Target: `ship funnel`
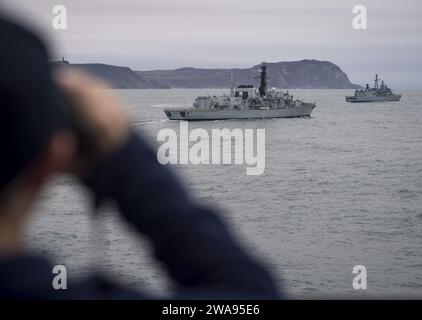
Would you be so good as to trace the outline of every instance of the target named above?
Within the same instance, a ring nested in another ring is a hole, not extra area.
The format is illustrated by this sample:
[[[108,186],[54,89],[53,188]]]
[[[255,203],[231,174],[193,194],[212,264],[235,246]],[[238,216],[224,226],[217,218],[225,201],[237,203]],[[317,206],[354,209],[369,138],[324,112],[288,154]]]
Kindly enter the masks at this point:
[[[261,66],[260,85],[259,89],[259,93],[261,97],[265,96],[267,92],[267,63],[262,61]]]

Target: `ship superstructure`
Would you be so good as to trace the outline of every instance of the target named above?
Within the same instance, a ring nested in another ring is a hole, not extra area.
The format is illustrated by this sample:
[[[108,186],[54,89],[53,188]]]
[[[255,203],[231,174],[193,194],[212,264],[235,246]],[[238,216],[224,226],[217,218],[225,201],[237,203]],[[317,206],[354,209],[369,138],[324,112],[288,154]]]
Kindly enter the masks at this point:
[[[376,74],[374,82],[374,87],[370,88],[368,83],[364,89],[355,90],[354,96],[346,96],[346,102],[373,102],[394,101],[400,101],[401,97],[401,94],[394,94],[390,88],[386,84],[383,80],[380,84],[380,79],[378,78],[378,74]]]
[[[316,103],[308,103],[297,99],[295,100],[292,95],[279,89],[274,88],[268,89],[267,65],[264,61],[261,65],[259,78],[260,82],[259,88],[249,84],[245,84],[231,87],[230,93],[218,96],[200,96],[196,98],[191,108],[181,109],[165,109],[164,111],[167,117],[172,120],[212,120],[235,119],[268,118],[282,118],[310,116],[312,109],[316,107]]]

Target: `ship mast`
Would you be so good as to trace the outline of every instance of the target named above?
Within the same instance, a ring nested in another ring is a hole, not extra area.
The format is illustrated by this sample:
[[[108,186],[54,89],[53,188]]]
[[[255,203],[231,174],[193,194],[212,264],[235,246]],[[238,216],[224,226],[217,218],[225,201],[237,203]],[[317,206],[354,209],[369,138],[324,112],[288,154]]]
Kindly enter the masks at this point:
[[[374,85],[375,89],[378,89],[378,74],[376,74],[375,81]]]

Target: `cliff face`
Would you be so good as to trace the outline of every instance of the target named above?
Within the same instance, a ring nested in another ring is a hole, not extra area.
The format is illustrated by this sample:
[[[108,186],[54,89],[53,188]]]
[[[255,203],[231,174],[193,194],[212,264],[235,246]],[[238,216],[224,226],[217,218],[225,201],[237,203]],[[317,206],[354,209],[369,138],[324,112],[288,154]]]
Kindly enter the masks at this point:
[[[107,83],[111,87],[117,89],[142,89],[149,88],[150,84],[144,79],[134,71],[127,67],[123,67],[96,63],[92,64],[71,64],[66,61],[57,61],[52,63],[54,67],[66,67],[74,69],[83,71],[102,80]]]
[[[229,86],[232,75],[235,84],[258,84],[256,79],[259,75],[260,65],[244,69],[211,69],[183,68],[172,70],[134,71],[130,68],[103,64],[71,64],[66,61],[51,62],[56,67],[68,67],[84,71],[105,81],[113,88],[120,89],[168,88],[225,88]],[[330,62],[314,60],[304,60],[300,61],[268,63],[269,87],[275,87],[288,89],[293,88],[349,89],[360,87],[351,83],[345,73],[336,65]]]
[[[140,76],[135,72],[128,67],[124,67],[101,64],[71,64],[71,67],[78,70],[82,70],[86,72],[102,79],[108,83],[112,88],[121,89],[127,89],[131,88],[140,89],[148,88],[149,86],[147,82]]]
[[[352,84],[345,73],[336,65],[330,62],[314,60],[303,60],[301,61],[268,63],[269,87],[288,88],[322,88],[345,89],[355,88],[360,86]],[[251,68],[243,69],[207,69],[185,68],[170,70],[137,71],[137,74],[141,76],[147,81],[156,81],[173,88],[220,88],[227,87],[230,83],[230,79],[232,74],[235,84],[257,84],[255,77],[259,76],[260,65],[256,65]]]

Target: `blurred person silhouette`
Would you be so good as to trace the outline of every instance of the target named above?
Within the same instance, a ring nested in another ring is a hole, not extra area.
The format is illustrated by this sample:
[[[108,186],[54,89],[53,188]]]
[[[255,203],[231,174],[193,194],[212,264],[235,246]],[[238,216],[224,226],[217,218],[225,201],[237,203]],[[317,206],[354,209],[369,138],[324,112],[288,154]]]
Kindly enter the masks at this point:
[[[0,17],[0,38],[2,42],[0,53],[0,190],[0,297],[22,299],[142,299],[159,298],[123,285],[99,272],[79,281],[68,281],[67,290],[53,290],[53,265],[48,258],[31,253],[25,246],[24,230],[31,218],[31,210],[47,180],[52,176],[63,173],[74,175],[87,187],[98,202],[108,199],[115,202],[123,218],[150,241],[156,258],[164,265],[177,288],[165,298],[190,299],[271,299],[279,297],[274,281],[266,269],[237,243],[220,218],[211,210],[192,201],[170,170],[158,163],[155,153],[149,148],[140,135],[132,130],[118,100],[110,90],[96,90],[104,87],[99,82],[81,74],[67,72],[53,77],[45,47],[38,37],[23,27]]]

